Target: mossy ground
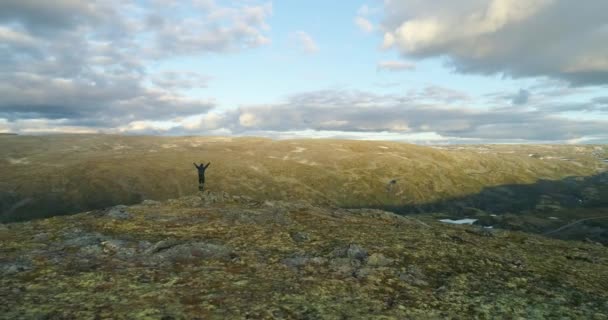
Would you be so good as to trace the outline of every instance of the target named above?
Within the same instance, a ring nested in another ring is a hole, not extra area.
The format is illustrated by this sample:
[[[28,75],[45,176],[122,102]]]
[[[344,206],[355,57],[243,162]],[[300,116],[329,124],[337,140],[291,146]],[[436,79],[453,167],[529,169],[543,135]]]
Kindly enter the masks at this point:
[[[0,233],[0,255],[4,273],[0,280],[0,318],[93,319],[268,319],[272,318],[297,319],[500,319],[608,319],[608,249],[602,245],[551,239],[519,232],[485,230],[472,226],[445,225],[423,217],[403,217],[378,210],[353,210],[314,206],[306,202],[258,202],[247,197],[236,197],[206,191],[203,195],[128,207],[124,218],[113,218],[105,211],[96,211],[69,216],[4,225]],[[172,256],[169,260],[155,259],[173,244],[210,243],[230,251],[230,255],[189,254]]]

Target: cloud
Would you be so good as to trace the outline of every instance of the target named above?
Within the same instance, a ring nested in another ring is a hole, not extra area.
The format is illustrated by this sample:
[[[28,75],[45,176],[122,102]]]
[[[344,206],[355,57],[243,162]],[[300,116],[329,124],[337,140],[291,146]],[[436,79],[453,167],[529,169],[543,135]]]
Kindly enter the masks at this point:
[[[457,90],[446,88],[439,86],[428,86],[424,89],[425,91],[425,95],[434,99],[437,101],[441,101],[449,103],[463,101],[467,101],[471,99],[467,94]]]
[[[192,98],[184,94],[184,90],[206,87],[210,77],[189,71],[171,70],[155,71],[165,60],[188,56],[236,52],[266,44],[270,41],[265,34],[269,28],[266,21],[272,13],[272,4],[253,1],[239,2],[221,6],[213,1],[171,1],[157,0],[148,2],[112,0],[98,2],[79,0],[59,0],[50,2],[27,0],[0,0],[0,117],[12,122],[29,119],[64,127],[76,128],[80,126],[95,128],[116,127],[137,121],[151,121],[171,119],[208,112],[216,103],[211,99]],[[33,123],[21,122],[17,127],[22,128]]]
[[[601,106],[606,108],[607,112],[608,110],[608,96],[603,96],[605,97],[597,97],[592,99],[593,102]]]
[[[372,17],[375,21],[377,17],[381,12],[383,8],[377,7],[371,7],[365,4],[357,10],[357,13],[354,19],[355,24],[362,32],[367,33],[371,33],[377,30],[377,26],[371,21]]]
[[[240,7],[224,7],[216,5],[213,1],[197,1],[192,9],[195,15],[187,18],[182,18],[180,12],[189,7],[177,4],[175,9],[167,11],[163,8],[158,8],[163,12],[162,16],[155,12],[149,14],[148,24],[153,26],[152,32],[148,32],[146,27],[139,30],[157,40],[155,46],[149,49],[151,54],[159,56],[171,56],[177,54],[195,54],[199,52],[220,52],[237,51],[246,48],[253,48],[268,44],[271,40],[263,33],[270,28],[265,22],[272,13],[272,5],[268,3],[252,6],[244,4]]]
[[[108,14],[111,8],[103,3],[105,2],[97,3],[86,1],[64,0],[56,0],[51,2],[31,0],[3,0],[0,4],[0,22],[21,23],[30,31],[37,33],[55,32],[61,29],[66,30],[74,27],[80,24],[84,21],[97,22],[101,19],[104,14]]]
[[[160,73],[151,76],[151,80],[154,85],[159,88],[177,90],[185,90],[195,88],[203,88],[207,87],[210,77],[195,72],[189,71],[164,71]]]
[[[394,61],[390,60],[392,61],[382,61],[378,62],[377,67],[378,70],[393,71],[393,72],[398,71],[410,71],[415,69],[415,64],[409,62],[401,61]]]
[[[513,105],[523,105],[527,103],[530,97],[530,93],[529,91],[524,89],[520,89],[519,92],[511,97],[511,101]]]
[[[313,38],[307,33],[303,31],[298,31],[293,33],[293,37],[296,41],[299,48],[305,52],[309,54],[314,54],[318,52],[320,50],[317,44]]]
[[[608,31],[605,12],[608,12],[608,2],[603,0],[587,0],[584,5],[571,0],[493,0],[489,1],[465,0],[456,2],[447,0],[429,1],[407,0],[397,1],[389,0],[384,2],[385,19],[382,25],[384,32],[384,47],[393,47],[400,51],[403,56],[411,58],[447,57],[454,70],[464,73],[489,74],[501,73],[513,77],[547,77],[565,80],[575,85],[600,85],[608,83],[608,46]]]
[[[354,22],[360,30],[366,33],[370,33],[374,31],[375,28],[373,24],[367,19],[363,17],[359,16],[357,17],[355,17]]]
[[[453,106],[447,101],[462,102],[464,97],[455,100],[448,97],[458,91],[431,86],[422,90],[403,95],[382,95],[361,91],[326,90],[300,93],[289,97],[282,103],[244,107],[228,111],[216,117],[213,129],[221,128],[233,135],[244,135],[251,134],[277,137],[285,137],[309,132],[311,136],[323,136],[360,138],[369,137],[385,137],[390,136],[392,140],[415,141],[423,140],[428,141],[517,142],[563,142],[575,139],[604,139],[598,141],[608,141],[608,121],[585,121],[556,116],[544,111],[502,108],[483,110],[471,107]],[[202,127],[190,126],[187,130],[183,128],[175,128],[174,132],[184,134],[201,131]]]

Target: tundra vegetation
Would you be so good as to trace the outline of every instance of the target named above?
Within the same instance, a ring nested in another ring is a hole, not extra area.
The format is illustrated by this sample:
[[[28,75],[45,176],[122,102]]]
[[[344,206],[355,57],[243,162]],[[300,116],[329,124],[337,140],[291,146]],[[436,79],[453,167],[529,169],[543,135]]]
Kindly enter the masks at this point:
[[[2,216],[0,231],[0,318],[77,318],[174,319],[279,318],[313,319],[372,318],[384,319],[425,318],[563,318],[608,319],[608,225],[608,179],[606,175],[608,146],[502,145],[425,147],[398,143],[331,140],[273,140],[253,138],[187,137],[134,137],[91,135],[0,136],[0,188]],[[213,162],[206,176],[205,192],[198,192],[197,173],[191,162]],[[449,225],[438,219],[474,219],[474,225]]]

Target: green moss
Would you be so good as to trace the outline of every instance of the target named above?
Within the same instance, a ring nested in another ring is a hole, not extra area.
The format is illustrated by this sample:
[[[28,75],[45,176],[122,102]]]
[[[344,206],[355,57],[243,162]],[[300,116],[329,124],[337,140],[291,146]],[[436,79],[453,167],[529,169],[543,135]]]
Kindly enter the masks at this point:
[[[262,205],[232,199],[205,206],[204,199],[188,197],[153,206],[139,205],[128,208],[131,219],[117,220],[95,213],[89,213],[25,223],[11,224],[0,247],[3,263],[26,258],[32,261],[33,269],[0,277],[0,294],[6,302],[0,318],[70,317],[77,318],[158,319],[163,317],[219,319],[230,318],[355,318],[363,316],[372,319],[432,318],[591,318],[602,319],[608,297],[605,286],[608,280],[608,252],[605,247],[581,242],[555,240],[518,232],[501,231],[488,238],[469,231],[474,227],[443,225],[421,217],[426,226],[413,219],[373,210],[348,210],[281,202]],[[107,239],[122,240],[126,247],[172,239],[177,243],[210,242],[228,247],[235,254],[231,259],[196,258],[164,263],[150,262],[143,250],[125,258],[115,251],[102,250],[95,254],[85,254],[77,248],[63,247],[67,240],[87,234],[99,234]],[[358,262],[336,256],[337,252],[353,243],[365,249],[373,260]],[[310,258],[299,267],[291,267],[283,261],[294,256]],[[308,234],[308,238],[297,243],[290,235],[296,231]],[[40,233],[50,234],[52,239],[41,243],[33,239]],[[389,258],[388,264],[372,263],[381,256]]]

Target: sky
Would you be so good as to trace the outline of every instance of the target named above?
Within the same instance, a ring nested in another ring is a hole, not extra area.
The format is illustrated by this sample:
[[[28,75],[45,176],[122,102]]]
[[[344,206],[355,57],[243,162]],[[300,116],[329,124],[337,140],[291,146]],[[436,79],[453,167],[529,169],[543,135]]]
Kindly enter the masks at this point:
[[[274,138],[336,138],[402,141],[423,144],[480,143],[608,143],[608,14],[608,1],[602,0],[386,0],[342,1],[172,0],[1,0],[0,5],[0,131],[23,134],[88,133],[175,135],[260,136]]]

